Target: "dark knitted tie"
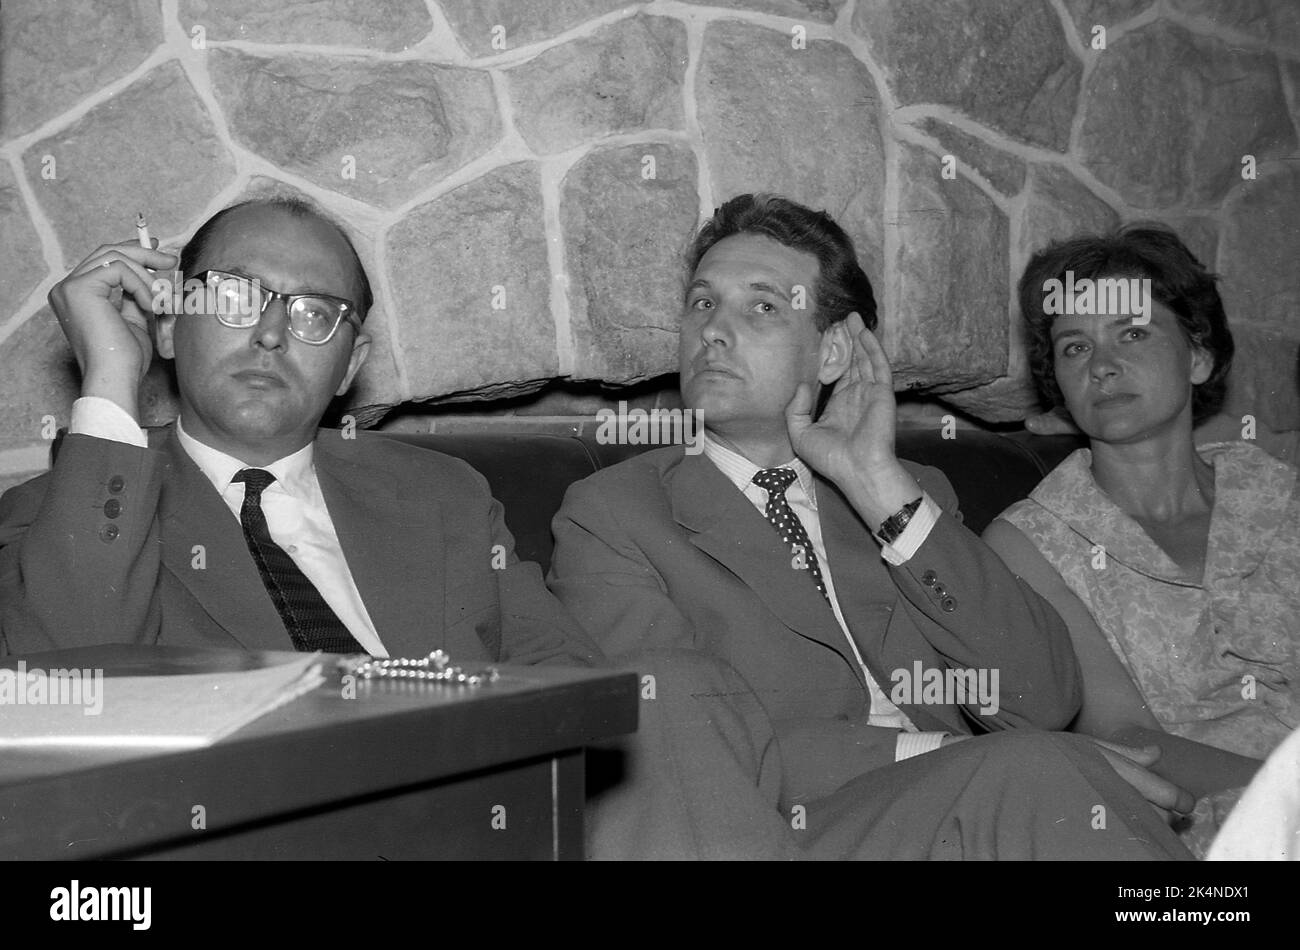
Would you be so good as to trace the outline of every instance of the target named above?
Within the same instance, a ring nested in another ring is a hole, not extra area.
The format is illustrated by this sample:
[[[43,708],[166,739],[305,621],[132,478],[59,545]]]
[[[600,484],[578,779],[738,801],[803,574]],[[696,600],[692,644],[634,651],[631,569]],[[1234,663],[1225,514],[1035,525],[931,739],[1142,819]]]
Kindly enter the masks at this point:
[[[260,502],[262,493],[275,479],[274,475],[262,469],[250,468],[239,471],[232,481],[245,483],[245,494],[241,512],[241,522],[248,547],[257,565],[264,584],[297,650],[339,653],[365,653],[316,588],[287,553],[272,540]]]
[[[792,547],[792,568],[807,569],[818,590],[829,600],[818,562],[807,532],[787,501],[786,492],[797,476],[794,470],[787,468],[762,469],[754,475],[752,482],[768,491],[765,517],[776,529],[785,543]]]

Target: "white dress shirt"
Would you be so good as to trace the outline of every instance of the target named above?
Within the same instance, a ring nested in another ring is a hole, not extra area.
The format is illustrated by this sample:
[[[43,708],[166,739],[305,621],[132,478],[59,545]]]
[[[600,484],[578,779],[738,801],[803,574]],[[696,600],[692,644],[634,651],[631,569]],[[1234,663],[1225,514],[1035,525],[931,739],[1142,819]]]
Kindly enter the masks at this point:
[[[820,525],[816,499],[816,487],[811,470],[801,459],[793,458],[779,467],[792,469],[797,477],[786,491],[787,502],[806,530],[820,567],[828,598],[836,619],[864,675],[870,694],[869,725],[899,729],[896,744],[895,760],[900,761],[938,748],[947,732],[920,732],[903,711],[890,701],[862,659],[858,646],[850,633],[837,599]],[[703,434],[703,453],[765,517],[768,491],[751,481],[760,468],[741,455],[712,439],[706,430]],[[929,535],[939,515],[937,505],[926,494],[915,515],[894,543],[882,546],[882,556],[891,563],[900,565],[910,558]]]
[[[357,589],[322,494],[313,463],[313,443],[266,466],[252,466],[204,444],[185,431],[181,419],[177,419],[177,434],[181,447],[214,486],[238,523],[246,485],[231,480],[241,469],[255,467],[269,471],[276,478],[262,493],[261,504],[271,537],[298,566],[364,650],[374,656],[388,657]],[[74,401],[69,432],[147,447],[146,435],[130,415],[109,399],[84,397]]]

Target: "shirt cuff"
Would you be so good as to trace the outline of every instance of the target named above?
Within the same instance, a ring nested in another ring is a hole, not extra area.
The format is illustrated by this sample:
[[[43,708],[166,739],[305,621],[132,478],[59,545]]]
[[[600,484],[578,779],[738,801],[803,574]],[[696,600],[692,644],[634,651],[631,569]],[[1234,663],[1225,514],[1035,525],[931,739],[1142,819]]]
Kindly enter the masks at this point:
[[[69,433],[86,435],[107,440],[119,442],[145,448],[149,445],[144,431],[129,414],[114,402],[102,397],[88,396],[76,399],[72,407]]]
[[[896,738],[896,745],[895,762],[900,762],[909,758],[936,750],[942,745],[942,740],[950,734],[946,732],[902,732]]]
[[[882,545],[882,555],[887,562],[895,566],[901,566],[914,555],[927,538],[938,520],[941,510],[928,494],[924,494],[921,504],[900,535],[894,542]]]

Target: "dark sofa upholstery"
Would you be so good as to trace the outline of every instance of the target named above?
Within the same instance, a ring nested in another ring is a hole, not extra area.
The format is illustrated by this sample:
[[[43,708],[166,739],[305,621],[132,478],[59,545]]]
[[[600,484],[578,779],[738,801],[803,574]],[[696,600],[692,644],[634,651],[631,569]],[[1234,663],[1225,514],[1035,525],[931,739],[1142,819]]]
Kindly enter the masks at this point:
[[[655,446],[601,445],[592,436],[483,433],[448,434],[366,433],[366,438],[392,438],[433,449],[464,459],[486,477],[494,495],[506,508],[506,521],[515,538],[519,558],[537,561],[547,571],[553,545],[549,525],[570,483]],[[919,428],[899,428],[896,446],[900,457],[941,469],[956,489],[966,524],[978,533],[1004,508],[1027,495],[1044,475],[1083,442],[1069,436],[1040,437],[1021,433],[1006,435],[959,428],[952,439],[944,439],[938,426]]]

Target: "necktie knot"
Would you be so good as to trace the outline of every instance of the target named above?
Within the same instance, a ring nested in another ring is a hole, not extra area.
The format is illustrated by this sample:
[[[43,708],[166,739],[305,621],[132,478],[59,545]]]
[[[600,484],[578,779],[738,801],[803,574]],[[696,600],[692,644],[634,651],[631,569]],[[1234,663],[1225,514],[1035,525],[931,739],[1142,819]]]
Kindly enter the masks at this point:
[[[770,468],[758,471],[753,477],[752,482],[772,494],[783,495],[788,488],[797,478],[797,474],[792,468]]]
[[[253,503],[259,503],[261,494],[276,478],[273,474],[266,470],[255,468],[246,468],[239,471],[234,477],[231,482],[243,482],[246,486],[245,498]]]

